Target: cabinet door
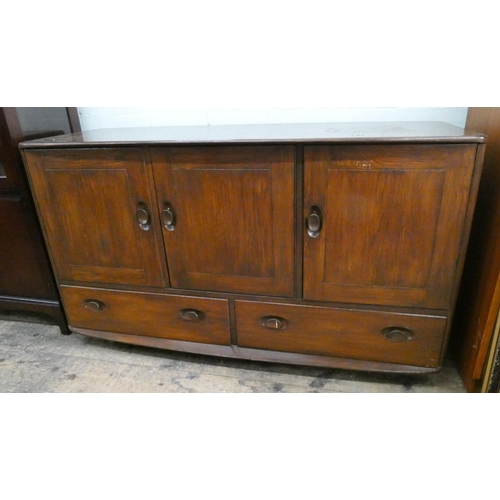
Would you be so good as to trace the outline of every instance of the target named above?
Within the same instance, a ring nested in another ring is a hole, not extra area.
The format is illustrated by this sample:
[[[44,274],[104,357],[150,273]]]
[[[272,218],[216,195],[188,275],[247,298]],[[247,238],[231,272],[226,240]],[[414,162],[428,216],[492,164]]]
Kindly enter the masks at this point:
[[[240,293],[293,296],[294,290],[294,149],[290,147],[256,146],[255,147],[178,147],[153,149],[151,153],[172,287],[189,289],[212,290]]]
[[[76,281],[159,286],[163,285],[158,241],[159,229],[154,203],[151,166],[140,149],[96,149],[92,150],[50,150],[26,152],[26,162],[52,257],[59,279]]]
[[[374,146],[305,147],[305,198],[304,295],[305,299],[357,303],[444,308],[449,306],[455,277],[476,150],[476,146],[445,145],[380,145]]]

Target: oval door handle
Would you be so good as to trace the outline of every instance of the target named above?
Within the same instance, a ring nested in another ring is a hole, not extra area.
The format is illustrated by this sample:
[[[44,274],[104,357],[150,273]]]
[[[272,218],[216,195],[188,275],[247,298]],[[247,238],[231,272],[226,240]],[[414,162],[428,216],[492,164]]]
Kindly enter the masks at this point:
[[[388,327],[383,329],[381,333],[387,339],[396,342],[401,342],[410,341],[413,337],[415,333],[411,330],[406,328],[400,327]]]
[[[169,231],[174,231],[176,224],[176,215],[174,210],[171,204],[167,202],[164,202],[161,214],[164,227]]]
[[[184,309],[179,312],[179,316],[184,320],[190,322],[196,322],[201,321],[205,318],[205,314],[201,311],[194,309]]]
[[[307,219],[307,232],[311,238],[316,238],[319,236],[322,226],[322,217],[321,210],[316,206],[312,206],[309,215]]]
[[[282,330],[286,328],[288,324],[287,320],[281,317],[273,316],[266,316],[261,318],[260,322],[261,326],[268,329],[277,330]]]
[[[137,209],[136,214],[137,220],[141,229],[145,231],[149,230],[151,226],[151,219],[149,211],[145,203],[140,201],[137,205]]]
[[[90,311],[95,312],[99,312],[105,309],[105,305],[102,301],[94,299],[88,299],[83,302],[85,308]]]

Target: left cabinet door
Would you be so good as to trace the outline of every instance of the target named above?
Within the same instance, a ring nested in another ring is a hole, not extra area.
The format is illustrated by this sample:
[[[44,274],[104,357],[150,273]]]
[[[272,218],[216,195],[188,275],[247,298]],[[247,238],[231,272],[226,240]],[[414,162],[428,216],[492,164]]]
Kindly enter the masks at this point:
[[[169,283],[165,267],[160,260],[159,222],[154,205],[152,170],[147,152],[138,149],[73,149],[25,151],[25,159],[35,198],[51,255],[59,280],[152,286],[165,286]]]

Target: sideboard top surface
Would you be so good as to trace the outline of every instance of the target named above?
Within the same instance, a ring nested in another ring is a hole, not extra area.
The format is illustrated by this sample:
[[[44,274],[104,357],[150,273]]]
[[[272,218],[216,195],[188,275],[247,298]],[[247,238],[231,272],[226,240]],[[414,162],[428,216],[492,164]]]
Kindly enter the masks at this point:
[[[432,142],[441,143],[479,143],[487,141],[485,135],[471,131],[442,122],[364,122],[360,123],[272,124],[238,125],[149,127],[104,129],[94,130],[23,142],[19,146],[24,149],[55,147],[92,147],[102,145],[170,144],[175,145],[205,144],[300,143],[355,143],[359,142],[402,143]]]

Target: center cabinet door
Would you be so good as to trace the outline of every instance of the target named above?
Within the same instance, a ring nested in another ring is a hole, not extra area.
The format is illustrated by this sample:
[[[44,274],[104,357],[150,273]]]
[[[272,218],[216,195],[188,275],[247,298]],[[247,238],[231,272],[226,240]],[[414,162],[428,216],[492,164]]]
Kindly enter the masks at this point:
[[[172,147],[151,149],[151,153],[170,275],[171,285],[178,288],[269,295],[294,296],[294,148],[286,146],[212,146],[208,147]]]
[[[442,145],[402,145],[340,146],[311,146],[305,148],[305,177],[304,216],[305,220],[304,273],[304,299],[352,303],[424,307],[446,309],[450,303],[464,224],[470,181],[474,166],[476,146]]]

